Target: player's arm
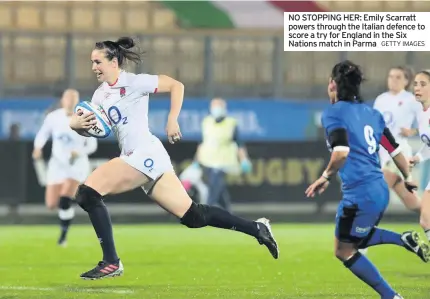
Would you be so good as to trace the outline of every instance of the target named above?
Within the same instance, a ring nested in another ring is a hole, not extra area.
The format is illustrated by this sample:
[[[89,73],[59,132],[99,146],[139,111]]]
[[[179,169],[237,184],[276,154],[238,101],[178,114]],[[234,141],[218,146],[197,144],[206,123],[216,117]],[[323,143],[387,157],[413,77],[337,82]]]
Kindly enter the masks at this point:
[[[35,137],[33,147],[34,145],[32,156],[34,160],[40,159],[42,156],[42,150],[44,146],[50,137],[52,133],[52,117],[49,113],[44,120],[42,125]]]
[[[341,110],[330,108],[325,110],[322,116],[322,124],[326,131],[327,141],[329,145],[332,150],[332,153],[328,164],[322,175],[323,178],[328,181],[333,177],[344,164],[348,156],[350,150],[349,145],[347,128],[345,123],[341,116]]]
[[[388,128],[385,127],[380,143],[387,151],[389,153],[397,167],[401,172],[405,180],[405,181],[409,181],[410,177],[409,164],[402,152],[401,153],[401,148]]]
[[[419,118],[422,111],[422,107],[421,104],[420,104],[413,99],[412,106],[413,104],[413,109],[412,107],[414,119],[413,126],[414,127],[410,129],[410,136],[417,136],[419,133],[418,125],[419,123]]]
[[[177,119],[181,110],[183,101],[184,93],[184,84],[166,75],[161,75],[139,74],[137,80],[137,84],[142,93],[171,93],[171,107],[169,117]]]
[[[333,127],[328,133],[328,140],[329,144],[332,149],[332,153],[328,164],[322,176],[326,179],[329,180],[333,177],[344,164],[348,156],[350,150],[349,145],[348,138],[348,134],[346,129],[342,127]]]
[[[417,135],[418,133],[418,129],[416,128],[401,128],[401,132],[403,136],[408,137],[412,137]]]
[[[164,75],[159,75],[140,74],[138,77],[137,83],[143,93],[157,93],[155,92],[164,93],[169,92],[171,100],[170,109],[169,113],[166,127],[166,131],[168,138],[169,142],[173,144],[181,139],[182,135],[179,128],[178,119],[182,106],[184,94],[184,85],[180,82],[168,76]]]
[[[305,194],[309,197],[314,197],[317,193],[320,194],[324,192],[329,185],[330,180],[344,164],[348,156],[350,148],[349,147],[347,127],[341,117],[337,116],[342,112],[337,109],[331,107],[323,112],[322,119],[322,124],[325,129],[327,141],[332,151],[329,163],[320,178],[319,178],[305,190]]]
[[[160,93],[170,92],[171,96],[171,106],[170,110],[169,117],[176,119],[178,118],[181,110],[184,96],[184,84],[168,76],[164,75],[158,75],[158,85],[156,91]]]
[[[409,126],[403,126],[400,128],[400,132],[402,136],[407,137],[412,137],[418,135],[418,127],[417,129],[418,116],[422,108],[421,106],[414,98],[409,104],[405,113],[403,113],[401,117],[407,118],[411,115],[413,119],[413,123]]]
[[[168,76],[164,75],[160,75],[156,76],[152,75],[142,75],[147,77],[149,86],[153,88],[153,92],[158,92],[162,93],[169,92],[171,100],[170,101],[170,110],[167,121],[166,128],[166,132],[169,142],[173,144],[179,141],[182,136],[179,125],[178,120],[179,115],[182,107],[184,95],[184,85],[180,82]],[[153,85],[155,86],[151,86],[151,80]],[[147,91],[150,92],[151,88]]]
[[[417,164],[427,160],[430,159],[430,147],[426,144],[424,144],[421,148],[415,155],[412,159],[413,159],[413,164]]]

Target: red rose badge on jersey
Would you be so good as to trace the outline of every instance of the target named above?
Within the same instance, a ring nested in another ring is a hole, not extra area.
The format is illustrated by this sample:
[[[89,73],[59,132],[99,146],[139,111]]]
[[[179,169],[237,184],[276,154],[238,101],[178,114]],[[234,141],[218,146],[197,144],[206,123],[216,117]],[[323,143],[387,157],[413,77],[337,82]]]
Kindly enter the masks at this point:
[[[120,90],[120,97],[122,98],[126,95],[126,91],[124,87],[121,87]]]

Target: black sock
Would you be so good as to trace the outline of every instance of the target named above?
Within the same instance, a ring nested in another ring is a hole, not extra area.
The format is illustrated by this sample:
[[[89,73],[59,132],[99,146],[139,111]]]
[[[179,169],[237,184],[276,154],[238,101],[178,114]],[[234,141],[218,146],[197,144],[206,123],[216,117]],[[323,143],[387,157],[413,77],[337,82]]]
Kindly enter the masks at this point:
[[[103,251],[103,260],[109,262],[117,262],[119,258],[118,258],[114,242],[112,225],[110,216],[106,206],[102,201],[102,204],[94,208],[88,212],[89,216],[97,235]]]
[[[83,209],[87,211],[91,222],[93,226],[98,238],[102,248],[103,254],[103,260],[107,262],[114,263],[119,260],[115,247],[111,219],[108,211],[103,201],[101,196],[98,192],[91,188],[85,185],[81,185],[82,195],[86,197],[86,202],[80,204]]]
[[[58,243],[61,244],[66,240],[68,231],[71,221],[72,220],[60,220],[61,233],[60,236]]]
[[[58,215],[60,220],[61,234],[59,241],[59,243],[65,241],[69,227],[74,217],[74,208],[70,205],[72,204],[72,200],[71,198],[66,196],[62,196],[61,198],[60,196]]]
[[[62,231],[67,232],[71,223],[71,220],[64,220],[60,219],[60,226]]]
[[[257,237],[259,233],[259,228],[257,222],[247,220],[234,215],[225,210],[218,207],[206,205],[200,205],[207,220],[206,225],[214,227],[235,230],[252,236]],[[183,219],[189,214],[195,213],[192,209],[196,209],[197,205],[193,204],[187,212],[182,219]]]

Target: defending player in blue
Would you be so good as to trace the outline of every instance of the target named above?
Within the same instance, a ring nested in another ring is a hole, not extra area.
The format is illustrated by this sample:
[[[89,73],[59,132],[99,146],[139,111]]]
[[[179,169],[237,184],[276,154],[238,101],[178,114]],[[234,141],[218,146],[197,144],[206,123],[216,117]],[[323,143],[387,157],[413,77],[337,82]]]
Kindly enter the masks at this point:
[[[338,207],[336,218],[335,240],[336,256],[352,273],[379,293],[382,299],[397,299],[401,298],[385,280],[376,268],[365,256],[360,254],[359,249],[382,244],[393,244],[405,248],[419,256],[425,262],[429,261],[430,254],[429,246],[421,240],[418,233],[411,231],[400,234],[377,227],[387,207],[389,200],[389,190],[382,173],[378,155],[379,145],[383,146],[390,153],[393,160],[405,178],[404,184],[411,193],[417,186],[409,180],[409,165],[389,130],[385,126],[384,119],[378,111],[363,103],[360,96],[360,86],[363,79],[362,72],[358,66],[349,61],[344,61],[334,65],[328,87],[328,93],[332,105],[323,112],[322,123],[326,132],[328,149],[332,152],[330,162],[320,178],[306,189],[306,196],[312,197],[325,191],[329,184],[330,179],[339,171],[342,184],[343,197]]]

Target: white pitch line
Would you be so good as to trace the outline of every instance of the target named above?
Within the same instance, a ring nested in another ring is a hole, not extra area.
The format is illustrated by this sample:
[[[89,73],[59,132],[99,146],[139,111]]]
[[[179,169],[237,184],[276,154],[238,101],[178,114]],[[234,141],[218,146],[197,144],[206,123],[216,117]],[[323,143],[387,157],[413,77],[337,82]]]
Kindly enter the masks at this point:
[[[5,290],[26,291],[46,291],[50,292],[55,291],[81,292],[103,293],[125,294],[130,294],[135,293],[131,290],[110,289],[86,288],[81,288],[77,287],[71,288],[55,288],[37,287],[15,286],[0,286],[0,290]]]
[[[3,290],[15,290],[32,291],[55,291],[55,289],[53,288],[45,288],[33,287],[15,286],[0,286],[0,289]]]
[[[135,293],[131,290],[117,289],[102,289],[94,288],[96,289],[90,288],[83,288],[75,287],[73,288],[67,288],[64,290],[71,292],[84,292],[101,293],[105,293],[124,294],[130,294]],[[57,290],[62,290],[60,289],[59,289]]]

